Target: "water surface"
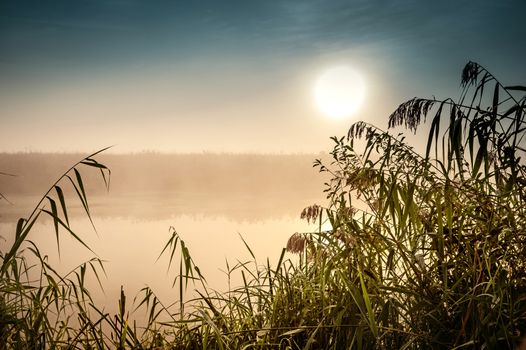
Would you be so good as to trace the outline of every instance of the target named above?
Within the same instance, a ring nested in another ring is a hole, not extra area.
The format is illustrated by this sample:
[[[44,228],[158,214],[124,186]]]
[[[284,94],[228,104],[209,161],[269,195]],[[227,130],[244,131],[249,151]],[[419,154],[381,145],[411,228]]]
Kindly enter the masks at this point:
[[[116,312],[120,289],[123,285],[130,301],[142,287],[149,286],[167,304],[180,299],[178,288],[172,288],[172,282],[178,268],[178,256],[174,271],[168,271],[168,257],[156,259],[171,235],[170,228],[175,229],[185,241],[195,262],[206,278],[209,287],[218,290],[227,290],[226,261],[231,265],[252,259],[240,236],[244,238],[256,256],[258,264],[276,263],[288,239],[294,232],[312,230],[298,215],[304,207],[316,203],[323,203],[322,182],[316,171],[312,170],[310,158],[303,156],[292,158],[265,158],[265,166],[254,162],[251,157],[235,158],[206,155],[207,159],[185,159],[184,172],[170,162],[165,168],[157,158],[131,159],[115,158],[110,191],[106,192],[94,174],[88,175],[86,184],[92,216],[96,228],[95,232],[74,193],[64,185],[73,228],[101,259],[105,260],[106,277],[102,278],[104,291],[99,290],[94,280],[90,280],[96,303],[103,306],[109,312]],[[29,215],[55,174],[53,166],[40,167],[40,171],[16,178],[2,179],[1,187],[11,203],[0,201],[0,234],[7,240],[1,244],[7,246],[12,241],[17,218]],[[43,216],[31,232],[30,238],[61,272],[66,272],[95,255],[61,232],[61,253],[59,257],[52,221]],[[24,157],[4,164],[19,165],[18,173],[46,163],[46,155],[32,156],[31,161]],[[231,285],[241,284],[241,278],[235,274],[230,281]],[[136,168],[150,168],[147,172],[132,172]],[[71,160],[51,157],[52,162]]]

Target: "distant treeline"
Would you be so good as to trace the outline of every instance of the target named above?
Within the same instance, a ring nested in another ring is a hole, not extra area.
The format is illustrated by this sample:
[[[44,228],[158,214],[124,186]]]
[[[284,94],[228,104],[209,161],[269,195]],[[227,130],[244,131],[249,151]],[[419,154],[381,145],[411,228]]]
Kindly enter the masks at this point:
[[[305,194],[320,194],[324,178],[312,166],[314,159],[321,155],[298,154],[286,155],[243,154],[173,154],[139,153],[137,154],[102,154],[96,158],[111,169],[112,175],[110,191],[117,194],[163,192],[213,192],[218,194],[225,193],[288,193],[299,192]],[[17,176],[0,176],[0,192],[6,195],[28,195],[39,194],[47,189],[53,181],[68,167],[86,155],[80,154],[50,153],[38,153],[0,153],[0,171]],[[106,190],[100,184],[100,175],[93,169],[87,169],[83,175],[92,195]]]

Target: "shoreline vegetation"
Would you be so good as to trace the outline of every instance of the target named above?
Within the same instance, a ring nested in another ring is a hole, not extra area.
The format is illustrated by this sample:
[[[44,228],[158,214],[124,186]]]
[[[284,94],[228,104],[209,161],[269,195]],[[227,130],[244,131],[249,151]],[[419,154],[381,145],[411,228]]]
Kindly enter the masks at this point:
[[[109,193],[100,183],[97,172],[86,172],[82,177],[96,217],[127,217],[143,219],[156,218],[167,218],[183,214],[222,217],[237,221],[260,221],[268,218],[297,217],[302,207],[320,197],[319,185],[325,178],[312,169],[312,161],[316,155],[208,154],[158,154],[149,152],[138,154],[102,154],[97,158],[112,170]],[[78,154],[44,153],[0,153],[0,163],[5,171],[17,176],[0,176],[0,188],[9,202],[0,200],[0,222],[13,221],[30,211],[39,197],[60,174],[61,169],[65,169],[82,157]],[[82,205],[73,202],[69,207],[72,216],[83,214]],[[141,204],[146,201],[158,204],[150,208]],[[239,211],[240,203],[246,203],[246,210]],[[69,188],[69,195],[76,195]]]
[[[111,186],[111,191],[116,193],[145,192],[165,192],[176,193],[180,190],[189,189],[194,192],[198,190],[222,193],[245,193],[249,191],[272,192],[279,192],[290,188],[304,191],[306,184],[313,187],[322,178],[315,172],[308,172],[312,167],[312,160],[321,155],[309,154],[272,155],[258,154],[210,154],[206,153],[190,154],[160,154],[148,152],[136,154],[100,154],[97,159],[111,167],[113,177],[117,179]],[[3,194],[16,194],[41,193],[63,172],[61,171],[85,156],[79,154],[47,153],[36,153],[0,153],[0,163],[3,167],[2,171],[15,176],[0,176]],[[93,195],[106,193],[105,189],[98,186],[97,173],[85,173],[85,182]],[[328,154],[323,154],[321,158],[326,158]]]
[[[333,138],[334,148],[327,159],[314,161],[314,166],[329,178],[324,188],[328,206],[311,205],[301,213],[303,219],[320,224],[317,231],[292,234],[278,261],[258,261],[248,244],[244,244],[253,259],[226,266],[227,278],[241,275],[243,284],[224,291],[211,290],[176,227],[160,252],[175,276],[173,284],[176,301],[160,300],[148,286],[132,301],[122,289],[117,314],[112,316],[91,301],[87,278],[97,281],[104,272],[104,263],[95,257],[67,274],[58,274],[31,240],[32,225],[43,216],[53,220],[57,245],[62,235],[69,235],[89,249],[69,226],[69,205],[76,196],[88,218],[92,218],[85,179],[91,171],[107,186],[111,173],[99,152],[81,160],[60,176],[28,217],[19,220],[12,246],[1,249],[0,284],[0,349],[333,349],[521,349],[526,330],[526,86],[502,84],[483,67],[471,61],[463,68],[461,80],[462,93],[459,101],[416,98],[401,104],[388,118],[388,129],[401,128],[427,135],[427,150],[421,155],[405,142],[402,134],[390,133],[362,121],[352,125],[347,135]],[[137,311],[147,315],[146,325],[138,327],[132,318]],[[196,289],[199,296],[185,301],[183,296],[188,289]],[[28,254],[38,261],[33,267],[26,264]],[[331,230],[321,230],[324,223],[330,223]],[[204,178],[213,181],[213,174],[203,174]],[[265,169],[272,175],[277,169]]]

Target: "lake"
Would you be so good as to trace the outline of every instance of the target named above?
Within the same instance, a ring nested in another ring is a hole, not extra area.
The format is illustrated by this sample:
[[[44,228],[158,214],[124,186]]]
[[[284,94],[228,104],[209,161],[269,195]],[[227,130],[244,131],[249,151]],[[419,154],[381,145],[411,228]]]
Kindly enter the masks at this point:
[[[240,236],[242,236],[253,251],[259,264],[266,264],[267,257],[274,266],[292,233],[316,229],[299,218],[302,208],[315,203],[324,204],[323,179],[311,166],[314,156],[266,156],[257,162],[259,156],[197,155],[193,157],[154,155],[145,156],[109,155],[106,163],[112,170],[112,182],[109,193],[90,173],[86,174],[89,201],[96,233],[72,192],[65,189],[73,228],[101,259],[105,260],[106,277],[102,278],[104,292],[99,289],[95,280],[90,281],[95,301],[111,313],[117,312],[120,289],[122,285],[130,301],[142,287],[149,286],[166,305],[180,299],[178,288],[172,288],[172,282],[178,268],[178,258],[173,271],[167,272],[168,256],[156,259],[171,235],[170,228],[174,228],[185,242],[195,262],[206,278],[210,289],[227,290],[226,261],[232,266],[238,262],[252,260]],[[27,216],[49,184],[72,159],[73,155],[19,154],[16,160],[10,155],[0,156],[6,172],[25,175],[2,180],[0,188],[11,203],[0,201],[0,234],[7,240],[1,244],[7,246],[12,242],[17,218]],[[60,257],[57,250],[53,223],[49,218],[41,217],[29,237],[61,272],[66,272],[95,255],[62,232]],[[241,284],[240,277],[233,276],[232,284]]]

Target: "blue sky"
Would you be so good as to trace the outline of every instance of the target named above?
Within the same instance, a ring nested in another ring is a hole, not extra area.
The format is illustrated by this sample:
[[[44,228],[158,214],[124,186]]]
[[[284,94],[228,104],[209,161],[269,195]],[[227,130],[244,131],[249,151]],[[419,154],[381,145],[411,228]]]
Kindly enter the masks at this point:
[[[119,152],[147,150],[190,152],[210,151],[255,152],[314,152],[327,150],[330,135],[343,135],[352,122],[362,118],[385,127],[387,115],[400,103],[414,96],[458,96],[460,70],[469,59],[481,63],[508,84],[525,84],[526,70],[523,63],[526,51],[526,28],[521,17],[526,11],[526,1],[399,1],[377,0],[327,1],[180,1],[0,1],[0,119],[2,124],[0,151],[40,150],[47,151],[90,151],[113,143]],[[324,69],[339,64],[348,64],[363,74],[367,87],[367,99],[358,114],[347,120],[334,121],[321,116],[313,105],[311,93],[313,81]]]

